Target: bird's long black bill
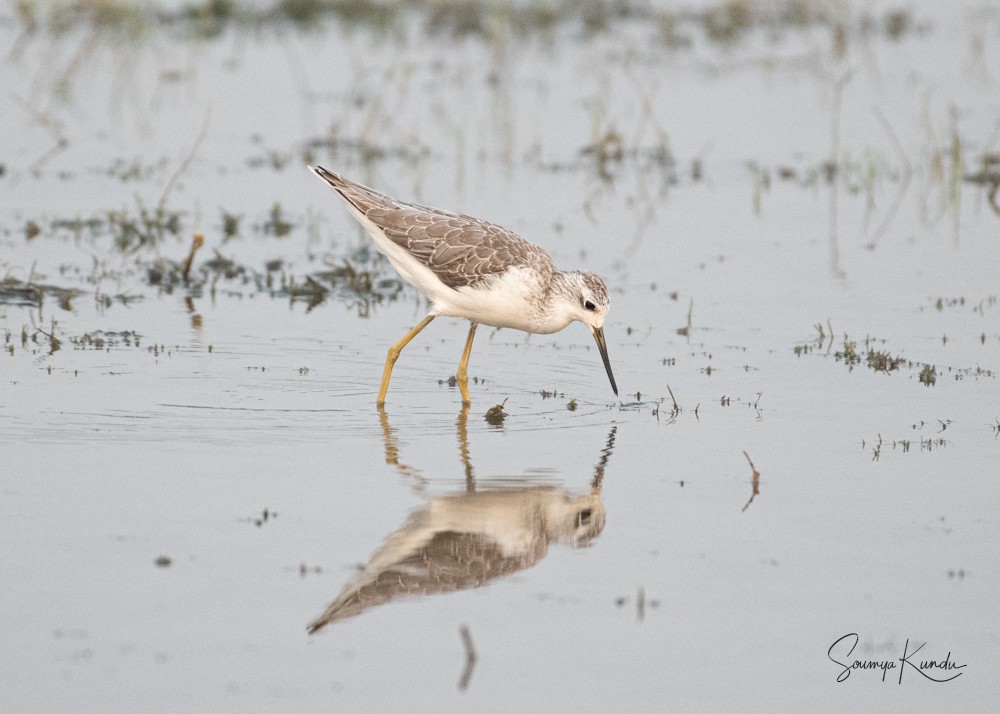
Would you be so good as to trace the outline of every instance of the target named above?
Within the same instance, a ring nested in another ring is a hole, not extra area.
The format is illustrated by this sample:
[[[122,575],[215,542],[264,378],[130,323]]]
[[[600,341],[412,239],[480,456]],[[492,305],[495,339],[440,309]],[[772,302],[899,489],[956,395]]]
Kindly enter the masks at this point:
[[[603,328],[595,328],[593,331],[594,337],[597,344],[605,367],[613,390],[616,397],[618,396],[618,389],[613,375],[608,356],[606,343],[603,331]]]

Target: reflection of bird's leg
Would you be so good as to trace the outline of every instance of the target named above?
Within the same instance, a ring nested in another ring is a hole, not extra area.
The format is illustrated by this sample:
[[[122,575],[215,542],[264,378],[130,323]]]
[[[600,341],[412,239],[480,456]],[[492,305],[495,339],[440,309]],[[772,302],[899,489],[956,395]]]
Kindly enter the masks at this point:
[[[393,367],[403,348],[423,329],[434,319],[434,315],[427,315],[419,324],[412,329],[400,340],[389,348],[377,401],[378,406],[384,405],[386,395]]]
[[[605,447],[601,452],[601,457],[595,469],[594,476],[592,480],[592,490],[596,493],[600,492],[603,480],[605,469],[613,449],[616,436],[617,425],[611,427]]]
[[[383,434],[386,464],[398,466],[398,445],[389,423],[387,413],[383,405],[378,405],[380,424]]]
[[[460,390],[463,400],[463,404],[467,405],[471,403],[470,395],[468,389],[468,382],[467,367],[470,356],[475,333],[477,326],[477,322],[470,322],[470,328],[465,346],[456,375],[456,380]]]
[[[465,470],[466,482],[466,488],[469,493],[475,492],[475,483],[468,442],[468,430],[467,426],[470,407],[468,403],[464,403],[461,409],[457,422],[457,433],[461,459]]]
[[[378,409],[381,428],[383,433],[386,464],[396,467],[403,476],[411,478],[415,481],[414,487],[418,491],[422,491],[425,484],[424,479],[408,465],[399,463],[399,454],[398,443],[392,428],[389,423],[388,415],[383,405],[379,405]]]

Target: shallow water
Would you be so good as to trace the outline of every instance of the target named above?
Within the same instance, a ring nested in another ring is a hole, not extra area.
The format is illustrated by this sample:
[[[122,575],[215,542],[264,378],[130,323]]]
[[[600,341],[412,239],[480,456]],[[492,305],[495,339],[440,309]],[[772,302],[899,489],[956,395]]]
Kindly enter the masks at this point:
[[[383,26],[326,17],[306,29],[279,21],[196,38],[153,21],[136,37],[81,22],[59,35],[4,17],[1,125],[7,137],[0,215],[0,365],[0,565],[2,702],[6,711],[194,710],[664,710],[987,710],[997,696],[997,534],[1000,337],[996,248],[1000,225],[986,184],[968,179],[996,149],[1000,14],[995,4],[968,2],[959,12],[915,3],[897,37],[889,16],[848,12],[843,55],[831,22],[752,22],[728,40],[707,34],[706,5],[615,18],[594,33],[577,17],[524,33],[494,23],[486,34],[428,33],[428,16],[411,8]],[[549,336],[480,327],[470,366],[472,409],[463,414],[452,376],[468,326],[438,318],[402,353],[383,414],[374,405],[386,348],[427,312],[422,296],[399,285],[329,190],[303,167],[319,162],[393,195],[480,216],[522,232],[566,268],[585,267],[606,277],[614,303],[605,330],[621,398],[614,400],[592,339],[579,324]],[[132,219],[162,203],[179,228],[142,245],[109,212]],[[306,633],[341,593],[374,578],[366,608]],[[196,229],[206,234],[189,283],[170,283]],[[946,658],[965,667],[924,676],[898,659],[926,641],[913,662]],[[894,670],[854,670],[843,683],[837,661],[892,662]],[[291,291],[309,276],[330,290],[317,299]],[[348,263],[373,283],[325,274]],[[225,237],[222,212],[242,216],[236,236]],[[497,426],[484,418],[500,402],[508,416]],[[663,39],[669,19],[688,44]],[[470,665],[461,629],[467,626],[476,657]]]

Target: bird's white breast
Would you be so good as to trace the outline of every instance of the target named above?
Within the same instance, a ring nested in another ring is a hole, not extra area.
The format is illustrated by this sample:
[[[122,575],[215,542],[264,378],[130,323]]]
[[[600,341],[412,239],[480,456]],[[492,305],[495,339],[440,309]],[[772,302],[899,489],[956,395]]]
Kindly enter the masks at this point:
[[[537,273],[520,267],[513,267],[474,286],[461,287],[456,290],[446,289],[433,296],[434,310],[437,314],[473,319],[478,323],[499,327],[508,327],[532,333],[546,333],[558,331],[567,325],[570,320],[552,322],[546,298],[546,285],[542,284]]]

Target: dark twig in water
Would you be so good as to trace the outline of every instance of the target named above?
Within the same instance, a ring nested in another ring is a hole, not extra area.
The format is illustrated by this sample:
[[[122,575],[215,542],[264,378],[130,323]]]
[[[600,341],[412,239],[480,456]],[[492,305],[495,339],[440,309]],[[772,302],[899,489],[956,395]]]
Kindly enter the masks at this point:
[[[466,661],[464,669],[458,685],[459,691],[465,691],[470,681],[477,659],[477,654],[470,633],[469,628],[464,624],[460,626],[459,631],[466,653]]]
[[[674,395],[669,385],[667,385],[667,390],[671,397],[673,404],[672,413],[676,416],[680,412],[680,408]]]
[[[189,253],[184,263],[182,275],[183,281],[187,284],[190,270],[195,254],[204,245],[204,235],[200,232],[194,232],[193,239]]]
[[[745,512],[756,496],[759,495],[759,486],[760,474],[753,463],[747,452],[744,449],[743,454],[748,462],[752,470],[752,495],[741,511]]]

